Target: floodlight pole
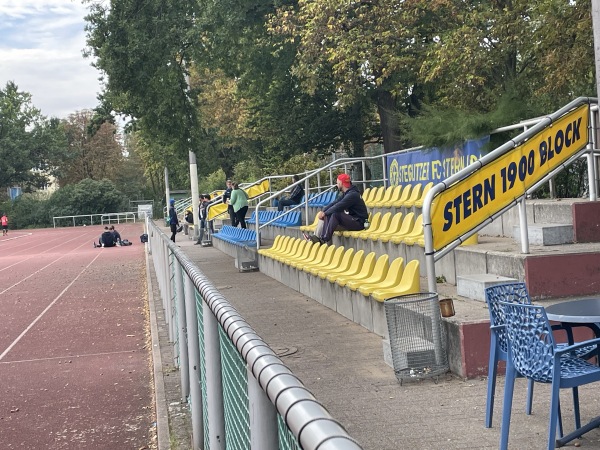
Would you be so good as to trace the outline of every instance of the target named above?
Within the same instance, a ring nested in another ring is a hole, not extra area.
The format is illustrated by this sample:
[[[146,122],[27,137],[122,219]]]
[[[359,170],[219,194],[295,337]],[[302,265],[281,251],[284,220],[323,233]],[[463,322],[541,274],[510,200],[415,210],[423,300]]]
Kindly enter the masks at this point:
[[[170,196],[169,179],[169,175],[168,168],[165,164],[164,171],[165,189],[166,201],[166,205],[167,217],[170,205]]]

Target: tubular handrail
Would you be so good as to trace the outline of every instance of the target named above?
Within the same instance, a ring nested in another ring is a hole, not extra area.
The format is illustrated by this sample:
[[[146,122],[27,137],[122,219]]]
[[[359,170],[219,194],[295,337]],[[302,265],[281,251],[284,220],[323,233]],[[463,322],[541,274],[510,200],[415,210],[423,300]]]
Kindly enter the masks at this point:
[[[433,186],[426,196],[423,203],[423,220],[428,287],[431,292],[437,292],[435,272],[435,262],[448,253],[478,231],[511,208],[520,203],[528,194],[532,193],[584,153],[594,151],[589,146],[579,151],[554,169],[531,187],[525,191],[511,203],[489,217],[473,229],[464,234],[441,249],[434,250],[433,243],[431,209],[435,197],[458,182],[462,181],[486,165],[503,156],[510,151],[545,129],[552,126],[553,122],[577,107],[586,104],[597,103],[597,98],[585,97],[579,97],[555,112],[538,120],[531,128],[527,129],[512,139],[443,181]]]
[[[261,338],[184,252],[170,240],[168,236],[159,229],[154,222],[146,219],[147,233],[150,237],[150,251],[154,252],[153,244],[157,239],[179,265],[192,282],[195,288],[241,356],[247,367],[248,376],[252,375],[304,450],[314,450],[326,448],[337,450],[357,450],[362,448],[328,412],[266,343]],[[195,403],[200,399],[192,399]],[[208,412],[212,411],[209,404]]]

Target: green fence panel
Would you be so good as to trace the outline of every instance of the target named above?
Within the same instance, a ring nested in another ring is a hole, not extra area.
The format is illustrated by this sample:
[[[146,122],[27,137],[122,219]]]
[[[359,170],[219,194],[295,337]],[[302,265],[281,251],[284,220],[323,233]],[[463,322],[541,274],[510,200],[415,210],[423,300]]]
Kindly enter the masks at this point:
[[[226,450],[246,450],[250,448],[250,437],[249,404],[247,382],[247,372],[245,363],[221,326],[219,324],[219,333],[221,349],[221,358],[226,437]]]
[[[278,432],[279,450],[301,450],[301,448],[293,434],[287,426],[284,421],[280,414],[277,414],[278,426]]]
[[[207,403],[206,372],[205,348],[203,321],[203,300],[199,292],[195,289],[196,310],[199,340],[200,360],[200,380],[202,396],[203,421],[204,435],[204,450],[210,450],[209,433],[208,402]]]

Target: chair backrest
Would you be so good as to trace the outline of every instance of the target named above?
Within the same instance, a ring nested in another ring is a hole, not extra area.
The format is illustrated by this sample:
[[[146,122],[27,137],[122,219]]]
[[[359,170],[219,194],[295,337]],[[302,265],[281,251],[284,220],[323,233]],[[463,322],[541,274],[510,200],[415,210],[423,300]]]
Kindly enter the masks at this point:
[[[506,330],[510,347],[512,360],[517,372],[535,381],[548,383],[552,382],[553,374],[555,345],[551,327],[543,307],[534,305],[511,302],[499,302],[504,312],[506,323]]]
[[[521,282],[515,283],[508,283],[496,285],[486,288],[485,293],[486,302],[488,306],[491,326],[497,327],[495,330],[497,337],[497,342],[499,347],[502,352],[506,353],[508,349],[508,343],[506,333],[504,326],[506,324],[504,310],[500,303],[505,302],[521,304],[531,304],[531,303],[525,283]]]

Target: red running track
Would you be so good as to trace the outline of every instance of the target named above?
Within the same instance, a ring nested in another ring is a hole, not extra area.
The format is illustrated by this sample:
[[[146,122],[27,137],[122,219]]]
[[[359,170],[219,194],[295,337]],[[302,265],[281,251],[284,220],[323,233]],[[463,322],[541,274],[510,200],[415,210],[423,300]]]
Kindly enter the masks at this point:
[[[150,359],[144,250],[139,238],[142,231],[142,224],[116,225],[122,237],[134,243],[131,247],[93,248],[102,230],[101,226],[20,231],[10,230],[8,236],[0,236],[0,449],[140,449],[156,447],[153,440],[155,420]]]

